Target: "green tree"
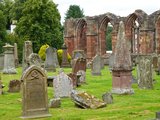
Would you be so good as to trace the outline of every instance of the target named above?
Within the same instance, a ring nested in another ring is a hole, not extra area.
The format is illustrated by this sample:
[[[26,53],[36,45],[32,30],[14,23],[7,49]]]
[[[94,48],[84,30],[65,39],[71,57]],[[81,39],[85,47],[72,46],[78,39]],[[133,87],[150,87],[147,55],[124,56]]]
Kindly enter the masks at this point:
[[[60,14],[57,8],[57,5],[51,0],[27,0],[24,4],[23,6],[22,15],[17,24],[15,31],[18,35],[21,38],[25,38],[25,40],[31,40],[33,43],[33,48],[34,52],[38,52],[39,48],[44,44],[47,44],[51,46],[56,48],[60,48],[62,44],[62,35],[60,19]]]
[[[107,27],[106,36],[106,49],[108,50],[112,50],[112,40],[111,36],[112,30],[113,28],[110,26]]]
[[[2,46],[3,46],[5,42],[6,32],[6,19],[5,15],[4,15],[2,10],[0,10],[0,46],[1,50],[0,48],[0,54],[2,51]]]
[[[70,6],[65,15],[66,16],[65,19],[74,18],[80,18],[84,17],[84,14],[83,9],[80,9],[80,6],[76,5],[70,5]]]

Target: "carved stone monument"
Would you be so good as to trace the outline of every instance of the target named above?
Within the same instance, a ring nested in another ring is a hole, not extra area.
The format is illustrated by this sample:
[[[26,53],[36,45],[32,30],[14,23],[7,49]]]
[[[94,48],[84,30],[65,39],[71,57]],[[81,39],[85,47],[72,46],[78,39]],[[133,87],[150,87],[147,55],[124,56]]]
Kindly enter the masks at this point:
[[[32,118],[45,117],[52,116],[49,113],[48,108],[48,104],[47,87],[47,78],[45,73],[41,68],[34,65],[26,69],[23,74],[21,79],[22,81],[22,104],[22,118]]]
[[[54,51],[52,47],[48,47],[46,50],[46,57],[45,64],[45,68],[47,71],[51,71],[55,72],[56,71],[55,66],[56,68],[56,63],[54,61]]]
[[[98,54],[93,58],[91,66],[92,75],[97,75],[95,76],[101,75],[101,56]]]
[[[61,67],[71,67],[71,66],[68,60],[67,53],[67,47],[65,43],[64,43],[62,47],[63,52],[62,55],[62,60]]]
[[[73,86],[72,79],[64,73],[63,69],[60,69],[59,74],[54,80],[53,82],[54,90],[55,98],[68,97],[70,97],[71,91],[73,90]]]
[[[29,57],[32,52],[33,54],[32,43],[31,41],[25,41],[23,49],[23,53],[22,66],[22,71],[25,71],[29,66]]]
[[[121,94],[130,94],[134,93],[133,89],[131,88],[132,80],[132,68],[131,57],[128,45],[127,44],[125,33],[124,23],[121,21],[119,25],[119,29],[118,33],[117,42],[115,50],[115,54],[114,59],[112,73],[112,93]]]
[[[138,67],[137,71],[138,83],[139,88],[146,89],[153,89],[153,85],[152,70],[152,56],[150,55],[138,55],[138,63],[137,67]]]
[[[17,72],[15,68],[14,53],[14,47],[12,45],[8,44],[4,45],[6,46],[3,46],[5,52],[4,53],[4,64],[3,73],[6,74],[16,74]]]

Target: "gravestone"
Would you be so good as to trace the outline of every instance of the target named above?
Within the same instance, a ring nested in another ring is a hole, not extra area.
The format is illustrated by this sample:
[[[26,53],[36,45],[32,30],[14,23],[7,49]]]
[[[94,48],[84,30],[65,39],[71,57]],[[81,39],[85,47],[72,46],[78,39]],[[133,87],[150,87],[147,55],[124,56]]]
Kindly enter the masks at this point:
[[[138,63],[137,67],[138,67],[137,71],[138,79],[138,84],[139,88],[144,89],[153,89],[153,85],[152,70],[152,56],[150,55],[138,55]]]
[[[52,116],[49,113],[48,108],[48,104],[47,87],[47,78],[45,73],[41,68],[34,65],[31,66],[25,70],[23,74],[21,79],[22,83],[22,117],[20,118],[32,118],[45,117]]]
[[[14,43],[14,57],[15,61],[15,65],[17,68],[19,63],[18,56],[17,43]]]
[[[49,107],[52,108],[59,108],[61,106],[61,102],[60,98],[53,98],[55,99],[51,99],[49,103]]]
[[[53,83],[54,89],[55,98],[68,97],[70,97],[71,91],[73,90],[73,86],[72,79],[64,73],[63,69],[60,69],[59,74],[60,75],[56,75],[58,76],[54,79]]]
[[[20,87],[21,83],[19,80],[11,80],[9,83],[9,88],[8,92],[19,92],[20,91]]]
[[[101,57],[101,69],[104,69],[105,64],[104,63],[104,59],[105,58]]]
[[[101,108],[106,106],[106,103],[92,95],[82,91],[79,91],[73,90],[71,94],[71,98],[75,104],[77,106],[81,108],[86,108],[84,109],[89,108],[94,109]]]
[[[78,71],[81,70],[86,71],[86,59],[84,58],[76,58],[78,59],[74,59],[72,65],[72,73],[77,74]]]
[[[101,57],[98,53],[93,59],[92,61],[91,68],[92,75],[98,76],[101,75]]]
[[[119,94],[133,94],[134,92],[132,88],[131,89],[132,81],[132,67],[130,51],[127,42],[125,32],[125,27],[123,22],[121,21],[120,20],[118,33],[116,46],[115,50],[113,63],[112,76],[112,93]]]
[[[78,85],[77,75],[73,73],[68,73],[70,74],[66,74],[72,79],[73,88],[76,88]]]
[[[114,54],[112,53],[109,57],[109,67],[108,67],[110,72],[112,72],[114,59]]]
[[[84,50],[74,50],[72,54],[72,59],[76,59],[83,58],[85,59],[86,57],[84,53]]]
[[[32,42],[30,41],[25,41],[23,48],[23,53],[22,66],[22,71],[25,71],[29,66],[29,58],[30,54],[34,53],[33,52],[32,46]]]
[[[68,60],[67,53],[67,47],[65,43],[64,43],[62,47],[63,52],[62,55],[62,60],[61,67],[71,67],[71,66]]]
[[[41,67],[41,63],[42,61],[40,57],[37,53],[31,53],[28,58],[29,62],[29,66],[34,65],[39,66],[37,67]]]
[[[113,97],[111,92],[106,92],[106,93],[102,95],[102,99],[105,103],[110,104],[114,103],[113,102]]]
[[[4,64],[3,73],[6,74],[16,74],[17,72],[15,68],[14,53],[14,47],[12,45],[8,44],[7,43],[4,47],[3,45],[4,51]]]
[[[4,54],[0,54],[0,71],[3,70],[4,64]]]
[[[53,48],[53,54],[54,58],[53,61],[55,65],[56,68],[59,68],[60,67],[59,64],[57,53],[57,49],[55,48]]]
[[[77,82],[78,86],[82,84],[82,83],[86,83],[86,72],[83,70],[79,70],[77,73],[77,80],[78,78]]]
[[[56,68],[56,63],[54,63],[54,51],[52,47],[48,47],[46,50],[46,57],[45,64],[45,68],[47,71],[51,71],[55,72],[56,71],[55,66]]]

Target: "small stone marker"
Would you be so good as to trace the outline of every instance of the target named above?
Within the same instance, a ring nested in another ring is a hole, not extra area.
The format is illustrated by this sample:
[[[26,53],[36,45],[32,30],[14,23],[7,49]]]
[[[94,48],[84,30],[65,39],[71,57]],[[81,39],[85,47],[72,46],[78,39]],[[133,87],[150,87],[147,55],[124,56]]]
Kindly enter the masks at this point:
[[[20,92],[20,88],[21,82],[18,80],[11,80],[9,83],[9,88],[8,92]]]
[[[114,103],[113,102],[113,97],[111,92],[106,92],[106,93],[102,95],[102,99],[105,103],[110,104]]]

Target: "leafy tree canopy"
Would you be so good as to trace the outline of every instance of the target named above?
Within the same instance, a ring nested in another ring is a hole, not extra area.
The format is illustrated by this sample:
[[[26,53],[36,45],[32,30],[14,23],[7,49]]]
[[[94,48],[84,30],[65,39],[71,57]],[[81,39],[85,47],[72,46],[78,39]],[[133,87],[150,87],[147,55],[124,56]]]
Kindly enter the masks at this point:
[[[70,6],[65,15],[66,15],[65,19],[74,18],[80,18],[84,17],[84,14],[83,9],[80,9],[80,6],[76,5],[70,5]]]
[[[33,42],[33,48],[35,52],[39,52],[38,51],[41,45],[46,44],[59,49],[62,43],[62,36],[60,20],[60,14],[57,8],[57,5],[51,0],[28,0],[24,3],[23,8],[21,15],[22,15],[19,20],[17,24],[17,26],[15,30],[19,37],[24,39],[25,40],[29,40]]]

